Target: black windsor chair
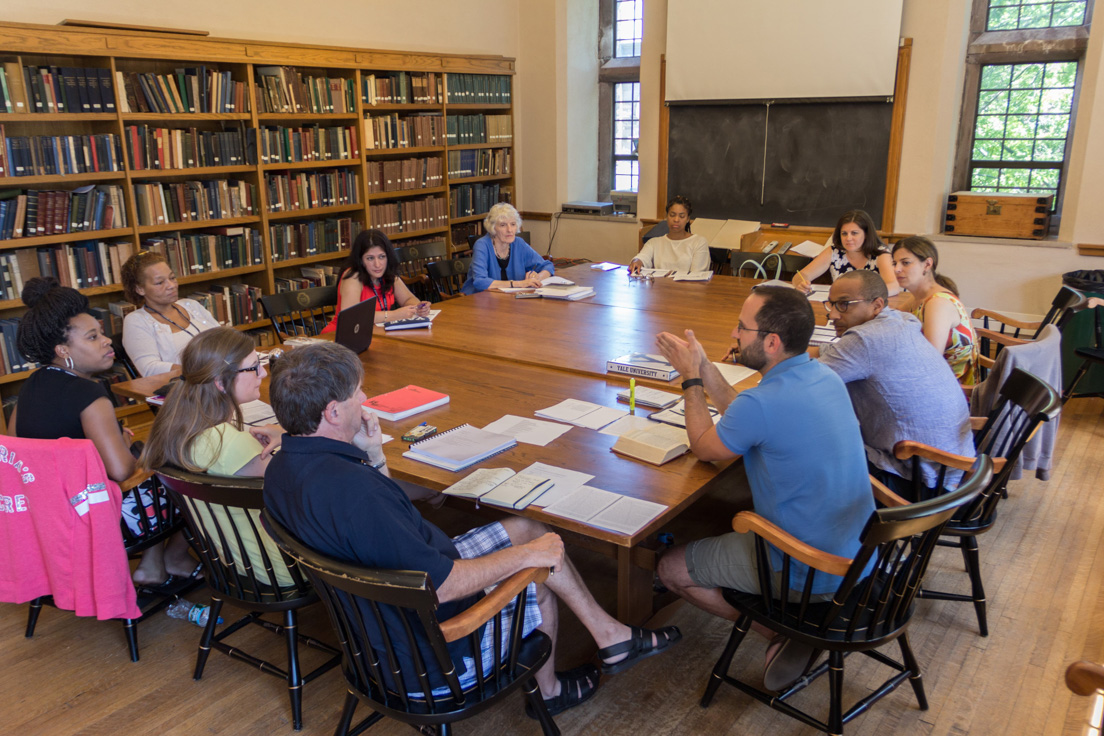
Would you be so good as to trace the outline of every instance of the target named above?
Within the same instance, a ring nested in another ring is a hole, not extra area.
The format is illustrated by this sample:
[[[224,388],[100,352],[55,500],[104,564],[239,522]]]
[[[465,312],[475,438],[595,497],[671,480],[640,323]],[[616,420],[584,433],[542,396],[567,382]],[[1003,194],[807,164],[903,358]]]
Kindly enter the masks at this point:
[[[1043,329],[1049,324],[1054,324],[1060,331],[1070,319],[1086,307],[1088,299],[1082,293],[1067,286],[1062,286],[1052,301],[1051,307],[1040,322],[1027,322],[1008,317],[997,312],[981,308],[975,308],[971,313],[971,319],[982,319],[982,327],[976,328],[981,356],[981,371],[980,378],[985,378],[996,357],[1004,347],[1021,344],[1038,339]]]
[[[291,704],[293,728],[299,731],[302,726],[302,686],[337,665],[342,657],[335,648],[298,632],[297,610],[318,601],[318,597],[294,563],[287,560],[260,526],[258,519],[262,503],[262,478],[217,477],[183,471],[177,468],[160,468],[157,473],[182,512],[187,524],[185,534],[203,563],[206,582],[211,591],[209,618],[200,640],[194,675],[195,680],[201,679],[211,647],[286,681]],[[251,623],[286,637],[287,669],[262,660],[226,643],[225,639]],[[333,655],[308,674],[301,674],[298,648],[300,643]],[[216,634],[217,622],[224,602],[247,610],[248,614]],[[283,625],[262,619],[261,615],[268,612],[282,613]]]
[[[724,599],[741,613],[724,651],[713,669],[700,705],[707,708],[722,683],[729,684],[771,707],[826,733],[843,734],[843,726],[908,679],[923,711],[928,707],[918,662],[908,643],[907,628],[913,614],[915,596],[942,528],[957,511],[972,502],[992,478],[992,465],[988,458],[979,457],[971,477],[954,492],[921,503],[907,504],[875,483],[875,497],[893,507],[876,509],[860,536],[861,548],[852,560],[824,553],[803,543],[751,511],[740,512],[733,520],[734,531],[755,533],[761,593],[746,593],[724,588]],[[778,695],[759,689],[728,675],[733,656],[754,621],[786,637],[829,653],[828,659]],[[844,713],[842,701],[845,655],[858,651],[898,672]],[[791,705],[787,699],[829,671],[829,715],[826,723]],[[775,590],[768,543],[783,553],[778,590],[789,590],[792,560],[810,566],[799,600],[788,600],[793,595],[778,596]],[[830,602],[814,602],[811,597],[816,575],[840,575],[843,579]],[[877,650],[896,640],[904,662],[898,662]],[[864,571],[873,560],[873,572],[867,576]]]
[[[461,290],[471,264],[471,258],[456,258],[451,260],[444,260],[430,263],[426,265],[426,272],[432,284],[436,300],[440,301],[455,298],[461,296]]]
[[[307,547],[265,511],[261,514],[264,524],[283,552],[296,560],[325,602],[344,654],[343,665],[348,692],[336,736],[359,734],[385,715],[424,731],[431,729],[442,736],[452,733],[451,723],[476,715],[522,689],[546,736],[560,733],[549,713],[533,676],[551,654],[551,640],[538,629],[522,639],[521,630],[527,583],[544,581],[548,569],[531,568],[515,573],[472,607],[444,622],[437,621],[437,595],[427,574],[419,571],[377,570],[337,561]],[[478,653],[481,625],[491,618],[496,645],[491,669],[484,671],[480,657],[475,657],[475,683],[463,688],[446,645],[467,636]],[[427,670],[429,655],[447,683],[448,694],[434,696]],[[508,651],[501,651],[503,617],[496,614],[513,599],[517,601],[509,627]],[[399,664],[394,642],[403,641],[412,652],[416,672],[404,671]],[[350,730],[358,701],[366,702],[375,711]],[[400,630],[388,630],[384,611],[396,612],[403,624]],[[375,633],[370,633],[364,618],[373,621]]]
[[[281,342],[292,337],[318,335],[334,315],[337,301],[337,286],[331,285],[283,292],[262,296],[261,300],[265,313],[272,322]]]
[[[920,598],[972,602],[975,608],[981,637],[988,635],[985,592],[980,567],[978,537],[992,528],[996,521],[999,501],[1007,496],[1006,487],[1017,459],[1030,438],[1043,421],[1051,421],[1061,410],[1062,400],[1054,389],[1030,373],[1016,368],[1000,388],[1000,397],[975,437],[977,452],[993,458],[995,475],[974,501],[960,509],[944,528],[939,545],[960,548],[971,583],[971,595],[921,589]],[[912,461],[913,479],[920,479],[920,460],[928,460],[940,464],[936,488],[943,488],[946,474],[951,469],[968,470],[974,459],[946,453],[921,443],[902,441],[894,446],[896,458]],[[922,500],[931,493],[922,483],[914,480],[915,497]]]
[[[399,274],[403,281],[415,296],[424,301],[430,301],[433,296],[433,289],[428,276],[424,271],[427,264],[449,258],[449,249],[446,241],[443,239],[430,242],[395,246],[395,252],[399,262]]]

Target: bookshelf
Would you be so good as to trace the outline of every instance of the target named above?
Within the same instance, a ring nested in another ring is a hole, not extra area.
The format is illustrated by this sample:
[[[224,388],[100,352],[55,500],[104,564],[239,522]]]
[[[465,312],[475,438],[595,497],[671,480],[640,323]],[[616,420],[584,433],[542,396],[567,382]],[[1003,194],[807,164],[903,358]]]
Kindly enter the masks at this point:
[[[71,217],[80,232],[44,231],[0,240],[0,276],[13,276],[9,262],[18,261],[23,282],[37,273],[39,249],[52,249],[60,266],[79,258],[87,270],[74,282],[98,308],[122,299],[115,259],[146,246],[163,250],[178,267],[182,296],[214,289],[273,293],[277,282],[299,279],[301,267],[337,264],[361,228],[380,227],[399,245],[445,242],[450,252],[467,250],[467,229],[474,229],[493,200],[514,198],[512,59],[495,56],[436,54],[163,34],[144,30],[0,23],[0,64],[7,76],[31,67],[42,107],[35,113],[35,87],[27,91],[27,107],[11,112],[0,106],[5,171],[0,179],[0,205],[23,194],[56,201],[100,198],[98,222]],[[6,143],[16,141],[42,169],[14,175]],[[24,309],[16,293],[0,293],[0,319],[18,318]],[[0,400],[15,395],[28,372],[0,375]],[[268,328],[265,320],[235,326],[249,330]],[[17,90],[0,88],[14,100]]]

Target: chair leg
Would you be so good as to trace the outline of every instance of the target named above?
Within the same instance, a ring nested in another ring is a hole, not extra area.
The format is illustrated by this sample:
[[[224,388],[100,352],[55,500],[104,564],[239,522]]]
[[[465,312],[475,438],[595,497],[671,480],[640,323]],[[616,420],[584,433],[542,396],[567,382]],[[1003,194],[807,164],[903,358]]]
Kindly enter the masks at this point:
[[[715,665],[708,681],[706,688],[699,705],[704,708],[708,707],[717,690],[727,674],[732,660],[736,650],[741,643],[750,627],[750,617],[744,616],[739,619],[734,626],[728,642],[725,649]]]
[[[25,637],[29,638],[33,637],[39,615],[43,606],[43,597],[39,597],[32,600],[29,604],[27,624],[25,633]]]
[[[358,704],[358,698],[351,692],[347,692],[345,701],[340,720],[334,733],[334,736],[347,736]]]
[[[133,619],[126,619],[122,621],[127,641],[130,657],[132,662],[139,662],[139,654],[137,638],[137,622]]]
[[[1073,393],[1076,386],[1089,370],[1091,364],[1090,360],[1086,359],[1082,363],[1080,367],[1070,383],[1065,390],[1062,398],[1063,404],[1073,397]]]
[[[928,710],[928,704],[922,680],[922,676],[919,665],[909,644],[906,631],[897,640],[901,650],[903,661],[910,674],[909,678],[918,702],[919,710]]]
[[[542,697],[535,679],[531,678],[522,686],[532,711],[537,714],[537,717],[542,729],[542,733],[546,736],[559,736],[560,732],[553,719],[549,713]]]
[[[843,734],[843,714],[842,701],[843,679],[843,664],[844,660],[842,652],[832,651],[829,655],[830,708],[828,721],[829,733],[834,734]]]
[[[972,596],[981,636],[988,636],[985,593],[981,574],[977,538],[972,536],[963,539],[962,551],[967,571],[971,580]]]
[[[211,649],[212,642],[223,603],[222,599],[212,596],[210,606],[209,617],[199,644],[195,669],[193,676],[194,680],[200,680]]]
[[[298,652],[297,617],[294,609],[285,611],[285,633],[287,638],[288,660],[288,686],[292,712],[293,728],[298,732],[302,727],[302,693],[303,683],[300,671]]]

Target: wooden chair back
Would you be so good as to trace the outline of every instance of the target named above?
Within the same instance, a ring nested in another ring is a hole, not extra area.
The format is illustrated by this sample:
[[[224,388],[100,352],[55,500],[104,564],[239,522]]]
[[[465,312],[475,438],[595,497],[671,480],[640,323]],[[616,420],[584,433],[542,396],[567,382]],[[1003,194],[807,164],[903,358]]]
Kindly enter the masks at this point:
[[[789,554],[782,554],[780,583],[775,587],[767,542],[761,536],[756,538],[760,585],[760,609],[772,620],[791,628],[813,632],[825,642],[823,648],[847,649],[849,645],[873,642],[892,636],[906,626],[912,615],[914,600],[940,534],[946,524],[962,509],[972,503],[993,478],[992,462],[988,457],[979,456],[970,477],[955,491],[922,502],[875,510],[860,536],[861,547],[851,562],[830,603],[816,603],[810,600],[815,578],[826,573],[809,568],[800,598],[797,602],[779,592],[791,590],[792,564]]]
[[[426,267],[426,272],[433,287],[438,300],[452,298],[460,295],[462,287],[467,277],[471,262],[471,258],[456,258],[451,260],[445,260],[429,263]]]
[[[495,643],[492,667],[485,672],[479,656],[474,657],[475,683],[463,687],[447,647],[448,640],[437,618],[438,598],[428,574],[421,571],[379,570],[342,562],[307,547],[265,510],[262,521],[283,552],[296,561],[309,578],[328,609],[344,655],[343,669],[351,692],[371,704],[374,710],[413,725],[439,724],[471,715],[496,702],[498,695],[506,695],[531,676],[535,660],[519,668],[519,656],[525,661],[528,647],[546,644],[548,639],[539,631],[521,639],[525,589],[519,594],[506,640],[507,651],[502,651],[501,615],[493,618]],[[410,653],[416,669],[412,673],[400,665],[399,647]],[[467,636],[474,652],[480,652],[481,626]],[[433,671],[446,683],[435,690],[429,672]],[[347,729],[351,711],[343,724]]]
[[[404,282],[419,299],[429,301],[432,296],[432,288],[424,268],[430,263],[443,260],[449,257],[449,247],[445,239],[431,242],[395,246],[395,252],[399,262],[399,274]]]
[[[337,285],[331,285],[277,293],[260,297],[266,316],[271,320],[281,340],[299,336],[316,336],[334,316],[337,302]]]

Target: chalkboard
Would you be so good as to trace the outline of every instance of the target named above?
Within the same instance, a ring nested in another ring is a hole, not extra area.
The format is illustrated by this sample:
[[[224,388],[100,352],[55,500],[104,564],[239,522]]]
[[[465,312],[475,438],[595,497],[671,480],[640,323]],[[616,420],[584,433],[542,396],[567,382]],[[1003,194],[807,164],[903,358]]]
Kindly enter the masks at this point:
[[[826,101],[802,103],[772,103],[769,108],[764,104],[674,105],[670,106],[667,196],[683,195],[692,199],[695,216],[776,222],[815,226],[834,226],[840,214],[855,207],[868,211],[880,228],[883,214],[893,102],[872,101]],[[764,178],[764,134],[767,140]]]

